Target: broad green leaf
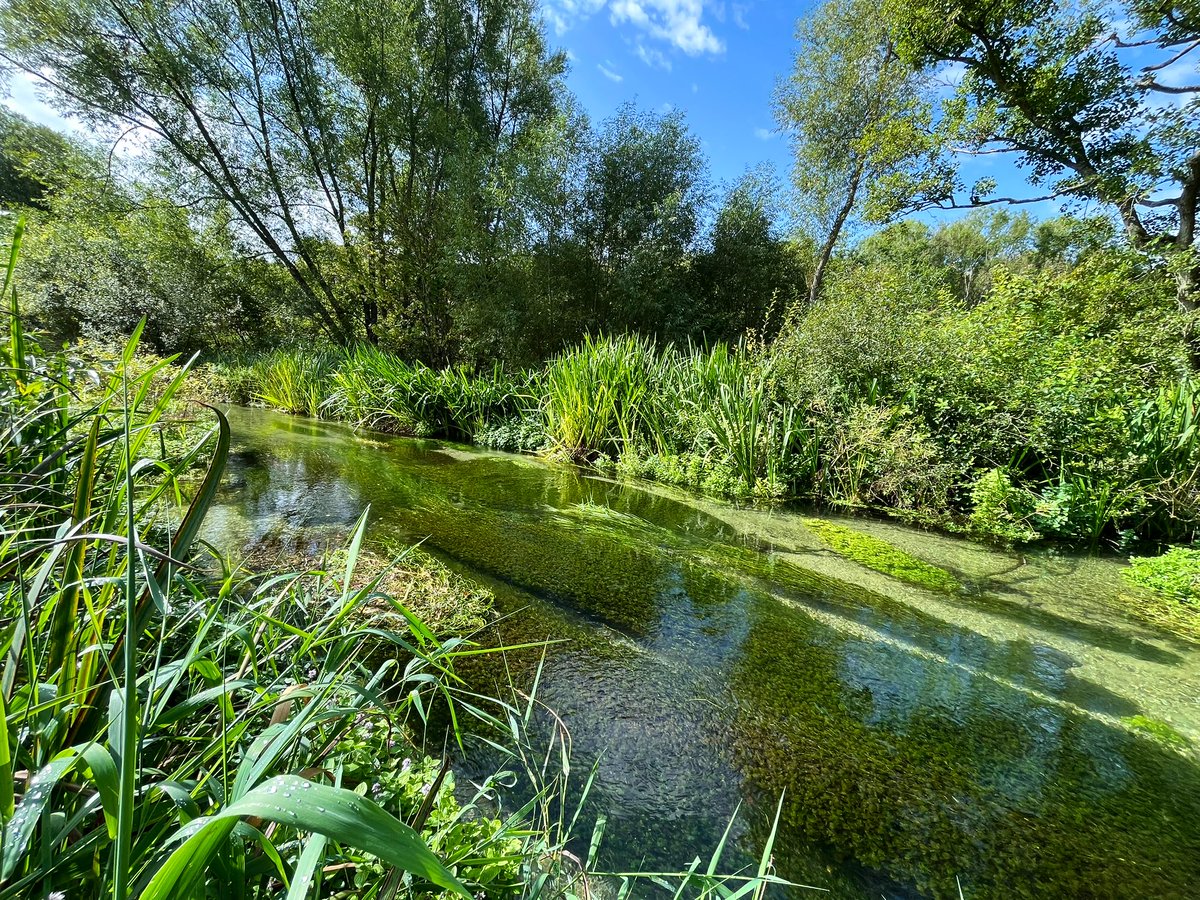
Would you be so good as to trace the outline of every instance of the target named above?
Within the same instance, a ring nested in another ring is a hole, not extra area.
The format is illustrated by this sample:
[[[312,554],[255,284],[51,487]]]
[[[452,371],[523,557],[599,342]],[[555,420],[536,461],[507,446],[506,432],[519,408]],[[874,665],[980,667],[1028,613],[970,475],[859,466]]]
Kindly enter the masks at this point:
[[[2,859],[0,863],[0,881],[12,876],[24,854],[30,838],[36,825],[47,806],[54,788],[63,775],[72,769],[79,757],[73,752],[53,760],[30,779],[28,789],[7,824]]]
[[[175,834],[182,842],[154,875],[141,896],[143,900],[166,900],[191,891],[198,885],[213,854],[226,841],[241,817],[255,817],[306,832],[311,832],[375,856],[409,873],[468,898],[470,894],[433,854],[417,833],[371,801],[345,789],[322,786],[294,776],[279,776],[269,780],[214,815],[195,820]]]

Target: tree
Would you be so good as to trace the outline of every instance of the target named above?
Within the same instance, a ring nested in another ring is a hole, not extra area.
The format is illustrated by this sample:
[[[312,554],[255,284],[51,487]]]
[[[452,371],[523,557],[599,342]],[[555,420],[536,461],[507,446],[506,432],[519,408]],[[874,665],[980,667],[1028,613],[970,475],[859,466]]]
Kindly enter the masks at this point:
[[[697,256],[693,264],[694,287],[691,292],[697,298],[698,326],[695,331],[709,340],[735,340],[754,329],[769,339],[774,337],[786,315],[803,293],[804,273],[796,248],[778,233],[781,218],[779,191],[773,171],[759,169],[748,172],[729,189],[712,223],[708,248]]]
[[[790,135],[795,155],[794,177],[801,212],[820,247],[810,280],[809,300],[816,302],[833,250],[844,233],[852,230],[861,218],[877,221],[885,210],[872,199],[893,180],[941,182],[946,173],[931,164],[930,155],[936,150],[929,137],[930,108],[924,94],[924,84],[897,54],[873,0],[829,0],[796,25],[798,46],[791,75],[778,85],[775,98],[776,118],[781,130]]]
[[[435,358],[447,354],[452,302],[445,273],[447,262],[486,255],[491,238],[521,217],[521,181],[543,123],[554,118],[564,58],[547,51],[531,0],[183,0],[147,4],[125,0],[31,0],[6,5],[0,15],[4,60],[47,84],[58,106],[97,126],[130,129],[150,139],[181,203],[227,205],[246,234],[291,275],[311,313],[335,340],[378,339],[383,317],[393,314],[392,330],[422,336],[417,351]]]
[[[994,180],[981,180],[968,190],[958,177],[940,184],[907,185],[907,199],[898,191],[899,205],[948,207],[1062,197],[1095,200],[1112,206],[1133,246],[1167,257],[1175,274],[1179,308],[1196,311],[1200,264],[1196,251],[1196,222],[1200,193],[1200,131],[1196,117],[1200,79],[1192,77],[1179,84],[1167,74],[1190,66],[1200,45],[1200,15],[1193,0],[1135,0],[1125,7],[1039,0],[999,0],[985,3],[954,0],[886,0],[883,16],[901,59],[924,72],[953,70],[963,75],[951,97],[942,104],[937,128],[946,153],[1013,153],[1034,184],[1048,189],[1043,194],[1029,197],[996,197]]]
[[[572,237],[582,249],[582,264],[574,279],[577,301],[583,304],[589,328],[615,331],[633,329],[667,338],[687,329],[692,319],[692,303],[686,292],[686,265],[699,232],[705,187],[705,167],[699,144],[678,111],[660,116],[626,104],[593,135],[576,195]]]

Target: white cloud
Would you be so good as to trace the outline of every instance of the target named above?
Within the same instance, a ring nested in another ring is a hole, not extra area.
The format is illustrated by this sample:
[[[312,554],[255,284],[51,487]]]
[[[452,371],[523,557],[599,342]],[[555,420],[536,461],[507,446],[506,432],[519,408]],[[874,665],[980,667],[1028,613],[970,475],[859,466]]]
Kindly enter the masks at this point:
[[[541,7],[543,16],[558,35],[563,34],[579,21],[587,18],[604,7],[607,0],[547,0]]]
[[[609,6],[611,22],[615,25],[628,23],[655,38],[666,41],[689,55],[719,54],[724,52],[725,45],[703,21],[704,7],[702,0],[612,0]]]
[[[754,134],[759,140],[766,141],[773,139],[775,136],[774,132],[766,128],[760,127],[754,129]]]
[[[697,83],[693,82],[691,86],[692,93],[695,94],[699,92],[699,87]]]
[[[733,20],[735,24],[739,29],[746,30],[750,27],[746,18],[746,14],[749,9],[749,4],[734,3],[731,8]]]
[[[608,64],[597,64],[597,68],[605,77],[614,82],[618,83],[622,82],[624,77],[609,67],[612,63],[607,60]]]
[[[667,58],[665,54],[658,50],[653,48],[647,48],[644,44],[639,41],[636,45],[635,50],[636,55],[648,66],[652,68],[657,68],[670,72],[672,68],[671,60]]]

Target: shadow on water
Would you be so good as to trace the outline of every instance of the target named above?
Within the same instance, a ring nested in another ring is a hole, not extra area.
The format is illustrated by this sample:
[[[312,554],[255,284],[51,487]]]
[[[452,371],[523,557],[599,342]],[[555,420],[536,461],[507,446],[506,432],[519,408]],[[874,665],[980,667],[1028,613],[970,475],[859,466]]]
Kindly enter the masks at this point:
[[[1087,621],[1045,601],[1048,590],[1072,591],[1072,575],[1041,575],[1036,596],[997,582],[978,595],[929,598],[897,583],[875,591],[819,570],[812,550],[749,536],[693,504],[557,466],[429,442],[361,437],[346,429],[253,411],[233,410],[234,437],[242,444],[209,537],[234,548],[265,540],[304,542],[351,523],[370,503],[375,533],[397,541],[425,540],[424,547],[494,590],[500,612],[513,613],[493,630],[502,642],[566,638],[548,652],[540,695],[570,726],[580,774],[598,759],[599,778],[590,813],[609,816],[603,863],[614,868],[678,869],[715,844],[734,809],[741,808],[735,848],[745,860],[757,857],[782,791],[785,799],[775,859],[782,876],[829,888],[833,897],[955,897],[959,877],[967,897],[1195,897],[1200,883],[1200,772],[1195,754],[1168,749],[1120,722],[1155,705],[1200,734],[1193,703],[1200,690],[1200,651],[1185,643]],[[529,678],[537,656],[527,652],[504,662],[480,657],[472,674],[479,682]]]

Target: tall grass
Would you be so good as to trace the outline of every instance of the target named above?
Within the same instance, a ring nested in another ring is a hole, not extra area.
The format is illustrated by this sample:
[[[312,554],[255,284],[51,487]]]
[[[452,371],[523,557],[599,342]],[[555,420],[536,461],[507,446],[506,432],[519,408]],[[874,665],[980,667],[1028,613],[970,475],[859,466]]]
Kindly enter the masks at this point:
[[[319,417],[331,392],[333,374],[344,357],[341,352],[330,350],[309,351],[291,350],[276,350],[254,364],[255,398],[270,406],[291,413]]]
[[[487,372],[475,373],[459,368],[436,370],[421,363],[410,363],[372,346],[359,346],[348,354],[332,377],[332,390],[328,400],[329,414],[357,425],[387,431],[421,435],[435,435],[469,440],[490,422],[516,413],[521,394],[517,383],[498,366]]]
[[[547,433],[556,447],[576,458],[585,458],[601,453],[619,453],[631,440],[645,422],[653,420],[647,397],[660,365],[660,357],[651,340],[640,336],[627,335],[609,338],[588,336],[583,343],[560,354],[549,362],[542,377],[543,407]]]

